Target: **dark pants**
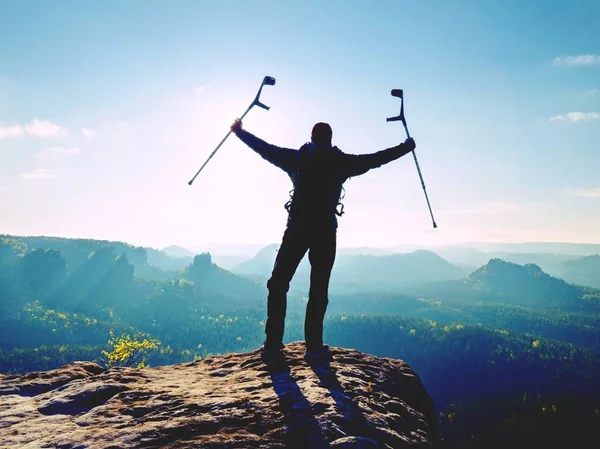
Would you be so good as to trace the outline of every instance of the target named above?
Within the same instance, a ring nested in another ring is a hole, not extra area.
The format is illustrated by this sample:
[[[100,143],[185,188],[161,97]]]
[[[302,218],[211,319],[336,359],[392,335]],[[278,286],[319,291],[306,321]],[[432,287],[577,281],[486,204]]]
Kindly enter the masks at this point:
[[[331,272],[334,264],[336,252],[336,227],[326,227],[313,231],[299,230],[289,226],[285,232],[275,262],[271,277],[267,283],[268,293],[268,315],[265,332],[267,336],[267,342],[277,344],[283,340],[287,295],[291,281],[301,260],[308,250],[311,267],[309,297],[305,320],[305,338],[307,349],[318,348],[323,344],[323,322],[328,302],[328,290]]]

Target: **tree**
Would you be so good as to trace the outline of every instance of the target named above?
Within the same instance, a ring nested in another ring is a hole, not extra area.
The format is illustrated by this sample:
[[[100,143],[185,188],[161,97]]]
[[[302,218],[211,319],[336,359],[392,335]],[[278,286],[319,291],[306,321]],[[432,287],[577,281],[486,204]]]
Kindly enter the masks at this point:
[[[103,359],[103,363],[107,369],[116,366],[143,368],[148,366],[146,363],[146,357],[149,352],[158,348],[161,344],[159,340],[150,338],[149,334],[137,333],[133,338],[127,333],[117,337],[112,330],[109,332],[110,338],[108,343],[110,347],[110,351],[102,351]]]

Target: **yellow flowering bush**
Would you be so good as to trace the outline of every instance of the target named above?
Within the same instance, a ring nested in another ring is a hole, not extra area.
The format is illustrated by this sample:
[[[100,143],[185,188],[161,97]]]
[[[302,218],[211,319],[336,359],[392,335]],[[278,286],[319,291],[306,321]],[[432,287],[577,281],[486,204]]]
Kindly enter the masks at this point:
[[[159,340],[150,338],[148,334],[139,333],[132,337],[127,333],[117,337],[112,330],[109,332],[110,338],[108,342],[110,349],[109,351],[102,351],[104,365],[108,368],[116,366],[143,368],[148,366],[146,363],[146,357],[148,352],[157,349],[161,344]]]

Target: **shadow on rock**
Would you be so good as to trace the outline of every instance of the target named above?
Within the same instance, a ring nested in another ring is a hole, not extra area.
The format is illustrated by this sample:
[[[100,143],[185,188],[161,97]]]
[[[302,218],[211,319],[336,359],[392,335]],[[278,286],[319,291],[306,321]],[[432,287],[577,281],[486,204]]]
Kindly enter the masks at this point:
[[[281,412],[284,416],[284,421],[286,426],[285,445],[290,448],[312,448],[316,449],[329,448],[330,445],[321,434],[321,428],[309,402],[300,389],[295,378],[291,375],[291,369],[284,355],[280,353],[263,358],[273,385],[274,390],[278,397]]]
[[[365,417],[362,411],[353,400],[351,395],[346,392],[341,384],[331,363],[334,359],[330,353],[318,360],[307,363],[318,378],[322,386],[328,390],[332,398],[335,402],[339,411],[343,417],[342,427],[351,429],[353,437],[363,441],[360,447],[382,447],[376,441],[372,440],[377,438],[376,433]]]

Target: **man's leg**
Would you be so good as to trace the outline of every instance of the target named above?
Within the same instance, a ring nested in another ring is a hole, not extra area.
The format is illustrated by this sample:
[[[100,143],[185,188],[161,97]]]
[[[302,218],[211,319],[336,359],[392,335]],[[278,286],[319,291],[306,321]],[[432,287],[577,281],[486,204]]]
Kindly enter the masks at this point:
[[[323,322],[328,303],[328,290],[331,272],[335,261],[336,251],[336,228],[320,230],[312,236],[310,244],[309,259],[311,266],[311,272],[309,296],[305,320],[305,338],[307,351],[315,351],[320,349],[323,344]]]
[[[305,235],[288,227],[285,232],[276,259],[271,277],[267,283],[267,287],[269,291],[268,297],[267,314],[268,315],[265,329],[267,345],[279,345],[283,340],[286,309],[286,298],[290,283],[297,268],[308,248],[308,243]]]

